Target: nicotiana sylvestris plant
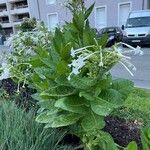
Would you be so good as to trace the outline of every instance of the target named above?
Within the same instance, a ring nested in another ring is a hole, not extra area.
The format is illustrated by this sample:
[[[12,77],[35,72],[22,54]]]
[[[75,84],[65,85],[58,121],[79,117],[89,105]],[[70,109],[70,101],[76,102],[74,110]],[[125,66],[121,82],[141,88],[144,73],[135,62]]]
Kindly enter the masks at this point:
[[[47,52],[47,50],[38,46],[35,53],[38,52],[36,58],[37,64],[34,63],[36,59],[30,60],[31,65],[34,65],[34,74],[32,77],[32,84],[37,88],[37,93],[33,97],[39,101],[40,108],[36,120],[41,123],[45,123],[45,129],[50,127],[55,128],[74,125],[77,129],[74,134],[80,137],[83,143],[85,150],[114,150],[118,149],[118,146],[114,144],[113,140],[110,135],[102,131],[105,125],[104,117],[109,115],[114,109],[117,109],[122,106],[127,97],[132,90],[133,84],[131,81],[120,79],[113,80],[110,73],[110,69],[117,63],[121,63],[130,74],[133,75],[132,71],[136,70],[135,66],[129,62],[131,58],[125,55],[127,53],[133,53],[131,52],[142,54],[142,52],[139,47],[134,48],[124,43],[118,43],[110,48],[105,48],[107,41],[107,35],[104,35],[101,39],[96,39],[96,33],[89,25],[88,18],[93,9],[94,5],[87,9],[84,6],[84,2],[82,0],[78,1],[74,1],[70,2],[68,7],[71,11],[73,15],[72,22],[66,24],[60,29],[57,27],[52,41],[52,45]],[[120,51],[119,46],[124,44],[131,49],[124,51]],[[136,149],[135,143],[132,143]]]
[[[77,128],[73,133],[80,137],[85,150],[118,150],[118,145],[114,144],[113,140],[109,134],[102,131],[105,125],[104,117],[109,115],[114,109],[118,109],[121,107],[131,91],[132,91],[133,85],[131,81],[120,79],[113,80],[110,73],[110,69],[117,63],[121,63],[130,74],[133,75],[132,71],[136,70],[135,66],[130,63],[130,57],[126,56],[126,53],[137,53],[141,55],[142,53],[139,47],[134,48],[124,43],[118,43],[110,48],[105,48],[107,41],[107,35],[104,35],[101,39],[96,38],[96,34],[89,24],[88,18],[94,8],[94,4],[86,10],[83,0],[73,0],[69,2],[67,7],[71,10],[73,18],[71,22],[66,24],[61,28],[56,28],[53,39],[49,38],[51,42],[50,46],[48,46],[37,44],[33,47],[34,54],[25,61],[32,69],[32,74],[30,74],[30,84],[36,88],[37,92],[33,97],[38,100],[40,108],[36,120],[41,123],[45,123],[45,129],[50,127],[55,128],[67,126],[70,127],[73,125]],[[130,48],[126,51],[120,51],[120,45],[124,44]],[[132,143],[128,146],[133,146],[136,148],[136,143]]]

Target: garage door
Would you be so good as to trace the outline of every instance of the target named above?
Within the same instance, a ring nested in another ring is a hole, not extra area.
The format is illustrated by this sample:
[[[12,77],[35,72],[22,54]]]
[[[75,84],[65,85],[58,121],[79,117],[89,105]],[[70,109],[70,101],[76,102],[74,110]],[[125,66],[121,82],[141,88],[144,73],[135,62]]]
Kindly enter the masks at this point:
[[[121,26],[126,24],[126,21],[128,17],[129,13],[131,10],[131,3],[123,3],[125,4],[120,4],[119,7],[119,12],[118,10],[119,15],[118,13],[119,16],[118,25]]]
[[[95,20],[96,28],[99,29],[100,29],[107,26],[107,18],[106,11],[106,7],[99,7],[95,9],[97,10],[96,11],[95,14],[96,12],[95,16]]]

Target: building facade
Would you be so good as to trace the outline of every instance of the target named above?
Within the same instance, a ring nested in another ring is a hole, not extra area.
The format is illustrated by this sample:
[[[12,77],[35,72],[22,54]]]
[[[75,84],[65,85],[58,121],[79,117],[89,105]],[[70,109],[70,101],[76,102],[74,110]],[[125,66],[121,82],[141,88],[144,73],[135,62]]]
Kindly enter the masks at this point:
[[[70,21],[71,19],[71,15],[69,11],[65,6],[66,0],[0,0],[0,23],[4,29],[7,34],[11,33],[15,31],[17,26],[21,23],[24,17],[34,17],[38,20],[40,21],[44,21],[45,24],[50,30],[54,28],[59,25],[59,26],[63,25],[66,21]],[[150,9],[150,0],[85,0],[85,3],[88,8],[93,2],[95,2],[95,6],[94,10],[89,18],[91,26],[94,28],[100,29],[107,26],[120,26],[125,24],[127,18],[130,11],[146,9]]]
[[[150,0],[84,0],[87,7],[89,6],[95,1],[95,7],[93,12],[90,17],[90,23],[93,28],[101,29],[102,27],[111,26],[120,26],[125,24],[127,18],[130,11],[146,9],[150,9]],[[39,20],[40,20],[44,21],[46,26],[50,29],[54,28],[57,25],[63,25],[65,21],[69,21],[71,18],[71,16],[69,12],[65,7],[65,0],[30,0],[30,6],[32,7],[36,5],[36,14],[35,11],[31,14],[35,17]]]
[[[30,16],[28,2],[27,0],[0,0],[0,23],[5,31],[6,34],[8,35],[16,31],[17,25],[19,25],[23,20],[23,18],[29,18]]]

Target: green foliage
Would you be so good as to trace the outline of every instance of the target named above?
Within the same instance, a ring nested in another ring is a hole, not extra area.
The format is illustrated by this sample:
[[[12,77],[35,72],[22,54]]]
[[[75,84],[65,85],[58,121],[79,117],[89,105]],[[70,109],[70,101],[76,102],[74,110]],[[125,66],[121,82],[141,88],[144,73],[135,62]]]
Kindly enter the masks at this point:
[[[19,27],[19,30],[23,31],[21,32],[25,32],[32,31],[34,29],[35,29],[37,22],[36,23],[36,18],[24,18],[23,21]]]
[[[143,129],[142,128],[142,132],[141,135],[142,133],[141,137],[143,148],[143,150],[149,150],[150,148],[150,127],[148,124],[148,126]]]
[[[104,118],[116,109],[122,107],[129,94],[133,88],[133,83],[130,81],[122,79],[113,80],[110,73],[110,69],[121,59],[121,56],[114,46],[109,49],[105,48],[107,41],[107,36],[105,35],[100,39],[96,39],[96,33],[89,25],[88,17],[92,11],[94,4],[86,10],[83,0],[72,0],[68,6],[73,15],[72,21],[70,23],[66,23],[62,28],[56,28],[53,37],[46,36],[46,43],[39,41],[43,39],[38,39],[34,45],[32,39],[25,38],[21,44],[23,43],[24,49],[18,54],[23,57],[23,62],[16,51],[15,55],[17,55],[15,65],[13,65],[14,73],[12,68],[12,76],[20,81],[24,81],[37,89],[37,93],[32,96],[37,100],[40,107],[36,120],[37,122],[45,124],[45,128],[53,127],[54,128],[75,125],[79,127],[77,134],[81,139],[86,149],[91,150],[107,149],[116,150],[118,149],[110,135],[102,131],[105,125]],[[81,65],[75,60],[79,58],[85,58],[85,64],[80,68],[74,68],[77,67],[69,64]],[[24,53],[26,49],[32,50],[33,54],[26,57]],[[77,52],[81,52],[81,54],[73,57],[69,54],[73,51],[74,53],[77,48]],[[76,74],[73,72],[73,68],[78,69]],[[20,43],[16,42],[15,47],[16,45],[17,50]],[[19,54],[23,52],[23,56]],[[19,35],[17,39],[21,36]]]
[[[63,131],[55,129],[43,129],[43,125],[39,124],[35,121],[35,117],[34,112],[31,111],[27,113],[20,109],[16,107],[14,103],[8,102],[1,102],[0,109],[0,149],[3,150],[65,150],[71,150],[72,148],[68,146],[59,145],[59,143],[62,139],[66,133]]]
[[[108,136],[110,140],[111,147],[117,148],[114,143],[111,137],[105,133],[99,130],[105,126],[104,117],[110,114],[113,110],[121,107],[126,99],[128,95],[132,90],[133,86],[133,83],[127,80],[120,79],[112,80],[109,70],[119,61],[119,57],[114,49],[110,51],[103,49],[103,60],[104,66],[100,68],[98,65],[100,60],[99,56],[97,54],[93,55],[89,61],[81,71],[79,75],[72,75],[70,81],[67,78],[70,72],[68,65],[71,61],[70,51],[72,47],[77,48],[84,47],[90,45],[94,45],[94,47],[88,49],[91,53],[99,51],[100,47],[104,47],[107,41],[106,37],[99,39],[98,43],[95,42],[96,35],[90,27],[88,23],[87,17],[90,13],[93,6],[88,9],[84,8],[82,3],[74,7],[74,2],[70,4],[71,9],[75,8],[79,11],[73,11],[73,19],[71,23],[67,23],[61,30],[58,28],[56,29],[50,50],[47,51],[43,48],[38,45],[34,51],[36,53],[36,57],[30,60],[30,64],[34,65],[34,74],[32,77],[32,83],[36,88],[38,92],[33,97],[39,101],[40,108],[38,112],[39,113],[36,119],[38,122],[46,124],[45,128],[51,127],[56,128],[58,127],[69,126],[73,124],[80,126],[80,128],[77,134],[85,145],[85,148],[91,150],[96,150],[102,147],[104,148],[109,147]],[[35,59],[41,63],[34,63]]]
[[[127,148],[124,149],[126,150],[137,150],[138,148],[137,149],[137,144],[134,142],[132,142],[130,143],[129,144],[127,147]],[[144,150],[145,150],[145,149],[144,148]]]
[[[141,124],[143,126],[144,124],[144,126],[148,124],[150,119],[150,98],[149,100],[150,94],[150,90],[148,89],[133,88],[135,89],[133,91],[126,100],[124,104],[123,108],[119,109],[121,110],[116,110],[111,114],[122,118],[125,118],[127,120],[135,120]]]

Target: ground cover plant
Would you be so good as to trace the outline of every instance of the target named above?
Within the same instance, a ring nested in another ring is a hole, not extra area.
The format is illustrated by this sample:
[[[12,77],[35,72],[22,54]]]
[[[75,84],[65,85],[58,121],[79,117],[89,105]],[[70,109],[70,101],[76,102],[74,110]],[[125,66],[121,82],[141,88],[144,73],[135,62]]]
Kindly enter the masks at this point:
[[[42,124],[38,124],[35,120],[35,115],[34,111],[30,110],[30,112],[26,113],[26,112],[19,108],[13,103],[9,101],[5,101],[5,102],[0,101],[0,149],[3,150],[50,150],[48,149],[55,150],[69,150],[72,148],[69,146],[65,146],[62,144],[60,144],[61,139],[62,140],[66,133],[65,131],[53,129],[44,129]]]
[[[78,136],[81,140],[81,145],[78,147],[82,147],[86,150],[116,150],[120,149],[131,150],[136,150],[137,146],[135,142],[131,142],[127,147],[115,143],[111,135],[104,131],[106,117],[112,115],[117,109],[120,110],[125,107],[132,108],[130,104],[131,100],[127,99],[130,93],[135,88],[132,82],[128,80],[120,79],[113,80],[109,70],[117,63],[123,65],[128,72],[133,75],[132,71],[130,69],[135,70],[135,66],[130,63],[130,57],[124,55],[129,52],[142,54],[140,47],[134,48],[126,44],[130,49],[123,52],[119,50],[119,45],[124,43],[118,43],[110,48],[105,48],[108,41],[107,35],[104,35],[101,39],[97,39],[95,31],[90,27],[88,18],[92,11],[94,6],[94,3],[89,9],[85,8],[83,0],[73,0],[68,3],[68,7],[72,13],[73,18],[71,22],[67,23],[61,28],[56,28],[55,33],[51,33],[46,30],[45,34],[36,38],[34,36],[38,34],[38,32],[19,33],[12,39],[14,51],[8,62],[10,77],[18,82],[18,91],[19,93],[21,83],[23,86],[27,84],[31,87],[36,89],[37,93],[31,96],[38,101],[38,103],[40,108],[37,113],[38,113],[36,120],[37,122],[45,124],[45,128],[50,128],[68,127],[74,135]],[[149,138],[148,134],[149,126],[148,129],[143,130],[142,139],[143,144],[147,142]],[[75,129],[71,130],[73,125]]]

